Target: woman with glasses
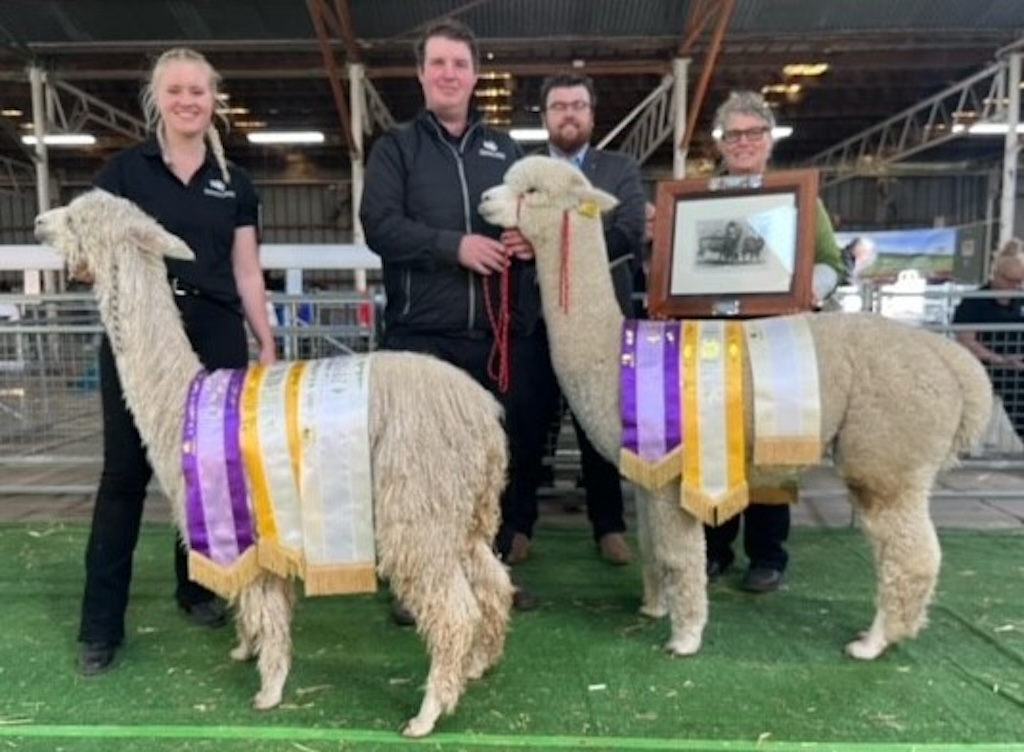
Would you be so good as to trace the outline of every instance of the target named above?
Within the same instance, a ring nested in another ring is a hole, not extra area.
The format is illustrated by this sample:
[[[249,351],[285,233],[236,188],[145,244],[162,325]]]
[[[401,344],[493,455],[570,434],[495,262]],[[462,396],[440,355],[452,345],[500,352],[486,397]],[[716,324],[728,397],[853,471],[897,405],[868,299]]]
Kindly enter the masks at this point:
[[[732,92],[714,114],[713,135],[723,160],[722,171],[731,176],[759,175],[767,172],[774,142],[772,133],[776,118],[763,97],[753,91]],[[767,504],[752,500],[742,515],[744,532],[743,545],[750,564],[740,583],[742,589],[755,593],[773,592],[781,586],[788,561],[785,545],[790,530],[790,510],[788,504]],[[828,214],[819,199],[816,217],[814,294],[819,302],[832,292],[843,272],[843,263]],[[717,579],[731,566],[735,557],[731,547],[739,533],[742,517],[736,516],[717,527],[705,527],[707,546],[707,569],[709,581]]]
[[[984,364],[990,375],[995,393],[999,396],[1018,437],[1024,440],[1024,331],[1015,329],[1024,323],[1024,298],[1021,294],[1024,287],[1024,241],[1014,238],[1005,243],[994,256],[989,282],[979,288],[979,292],[997,293],[1004,292],[1006,296],[964,297],[954,312],[953,323],[957,325],[970,324],[994,325],[993,329],[982,331],[957,330],[956,338]]]

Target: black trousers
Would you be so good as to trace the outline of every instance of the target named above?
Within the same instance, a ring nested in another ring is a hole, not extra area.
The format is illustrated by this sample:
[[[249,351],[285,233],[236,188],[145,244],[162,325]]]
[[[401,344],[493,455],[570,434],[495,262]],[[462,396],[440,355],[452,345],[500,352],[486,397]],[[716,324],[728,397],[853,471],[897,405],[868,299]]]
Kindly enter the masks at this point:
[[[137,543],[147,487],[153,473],[133,418],[125,403],[110,342],[105,336],[98,351],[103,425],[103,467],[93,511],[92,525],[85,555],[85,585],[78,638],[82,642],[121,643],[125,634],[125,620],[132,574],[133,554]],[[187,296],[176,298],[192,345],[207,368],[244,367],[248,360],[247,340],[241,313],[204,298]],[[186,554],[180,539],[175,549],[176,599],[183,605],[190,606],[212,599],[214,594],[188,580]]]
[[[461,368],[496,396],[505,411],[505,427],[509,443],[509,480],[501,500],[502,519],[495,545],[496,550],[503,559],[508,555],[515,532],[530,532],[536,519],[536,494],[540,483],[543,454],[547,438],[548,420],[558,396],[545,340],[539,331],[527,336],[512,336],[509,358],[510,370],[509,389],[503,394],[487,371],[494,341],[491,336],[447,335],[392,330],[383,337],[382,349],[411,351],[430,354]]]
[[[588,518],[591,524],[594,540],[598,541],[605,535],[612,533],[621,533],[626,530],[621,477],[618,468],[599,454],[574,415],[572,415],[573,423],[580,452],[581,472]]]
[[[761,504],[751,503],[743,513],[732,518],[721,526],[715,527],[705,526],[707,560],[718,562],[722,568],[729,566],[735,557],[731,547],[738,536],[742,520],[744,549],[751,568],[764,568],[785,571],[788,561],[788,554],[784,545],[788,538],[790,529],[790,509],[788,504]]]

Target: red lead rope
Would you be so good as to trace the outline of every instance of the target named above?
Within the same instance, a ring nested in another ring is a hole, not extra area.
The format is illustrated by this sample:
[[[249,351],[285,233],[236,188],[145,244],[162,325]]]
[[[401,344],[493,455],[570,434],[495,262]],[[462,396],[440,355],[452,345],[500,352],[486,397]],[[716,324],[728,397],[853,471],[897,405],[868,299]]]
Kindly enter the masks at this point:
[[[569,305],[569,294],[570,290],[569,279],[569,269],[571,242],[571,225],[569,211],[563,212],[562,235],[562,239],[560,259],[560,279],[559,302],[560,308],[564,313],[568,313]]]
[[[484,277],[484,294],[486,310],[494,337],[494,343],[488,359],[488,375],[497,383],[498,389],[503,394],[507,392],[510,384],[509,346],[510,326],[510,275],[507,268],[497,276],[499,287],[498,311],[495,311],[492,301],[490,282],[493,276]]]

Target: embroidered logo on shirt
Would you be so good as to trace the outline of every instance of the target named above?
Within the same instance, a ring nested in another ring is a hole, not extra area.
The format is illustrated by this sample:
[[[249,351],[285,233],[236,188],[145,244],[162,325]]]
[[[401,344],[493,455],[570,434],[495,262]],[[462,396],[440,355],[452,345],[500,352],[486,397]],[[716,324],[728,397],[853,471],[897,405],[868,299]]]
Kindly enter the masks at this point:
[[[498,150],[498,146],[496,142],[488,139],[483,142],[478,155],[505,160],[506,158],[506,154]]]
[[[224,181],[216,178],[211,178],[208,185],[203,191],[204,195],[219,198],[235,198],[236,195],[234,191],[228,188]]]

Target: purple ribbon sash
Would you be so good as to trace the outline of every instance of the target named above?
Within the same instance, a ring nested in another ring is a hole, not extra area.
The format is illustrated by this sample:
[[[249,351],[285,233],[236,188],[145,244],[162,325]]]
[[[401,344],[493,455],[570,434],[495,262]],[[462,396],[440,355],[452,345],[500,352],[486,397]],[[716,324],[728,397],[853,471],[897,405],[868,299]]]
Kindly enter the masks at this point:
[[[190,549],[220,566],[228,566],[253,545],[253,523],[249,509],[239,437],[240,417],[240,397],[246,374],[246,369],[223,369],[209,373],[201,370],[190,385],[183,434],[183,469],[185,481],[186,519]]]
[[[656,462],[677,448],[681,442],[682,410],[680,396],[680,321],[626,320],[623,325],[620,364],[620,398],[623,426],[623,449],[644,461]]]

